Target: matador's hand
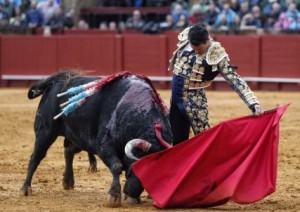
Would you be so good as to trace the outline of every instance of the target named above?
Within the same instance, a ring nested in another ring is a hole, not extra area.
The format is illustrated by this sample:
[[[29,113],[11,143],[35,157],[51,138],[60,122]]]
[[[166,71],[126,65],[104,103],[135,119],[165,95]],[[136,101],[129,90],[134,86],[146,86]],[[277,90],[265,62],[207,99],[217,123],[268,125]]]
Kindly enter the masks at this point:
[[[264,111],[260,105],[259,104],[255,104],[257,105],[254,105],[254,109],[253,114],[256,116],[262,115],[264,112]]]

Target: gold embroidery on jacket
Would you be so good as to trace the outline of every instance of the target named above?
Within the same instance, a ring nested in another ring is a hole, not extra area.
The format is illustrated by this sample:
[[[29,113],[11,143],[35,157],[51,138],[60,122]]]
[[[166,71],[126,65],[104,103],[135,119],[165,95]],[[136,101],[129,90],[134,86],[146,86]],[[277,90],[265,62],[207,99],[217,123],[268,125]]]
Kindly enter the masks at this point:
[[[228,83],[238,94],[245,103],[249,106],[253,105],[254,104],[259,103],[256,96],[254,94],[249,87],[245,81],[238,75],[234,69],[232,69],[227,58],[224,58],[219,64],[221,72],[220,70],[220,72],[224,78]]]
[[[218,63],[220,63],[223,58],[227,57],[229,61],[228,55],[225,50],[221,45],[219,42],[213,42],[209,48],[206,55],[206,60],[209,65],[212,65],[212,70],[213,72],[218,70]]]

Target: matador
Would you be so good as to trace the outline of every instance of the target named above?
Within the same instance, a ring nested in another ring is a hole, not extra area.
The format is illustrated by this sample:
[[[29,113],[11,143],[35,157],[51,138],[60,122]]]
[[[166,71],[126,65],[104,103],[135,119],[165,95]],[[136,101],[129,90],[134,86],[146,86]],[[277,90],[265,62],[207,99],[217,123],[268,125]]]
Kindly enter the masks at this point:
[[[203,25],[196,25],[187,28],[178,35],[178,40],[177,48],[170,60],[169,70],[173,70],[171,103],[170,110],[170,119],[173,135],[173,146],[189,138],[189,131],[191,126],[195,135],[199,134],[210,127],[209,123],[207,99],[204,88],[208,87],[219,73],[252,111],[255,115],[259,115],[263,113],[258,100],[245,81],[236,73],[236,67],[232,66],[228,55],[220,43],[212,39],[206,29]]]

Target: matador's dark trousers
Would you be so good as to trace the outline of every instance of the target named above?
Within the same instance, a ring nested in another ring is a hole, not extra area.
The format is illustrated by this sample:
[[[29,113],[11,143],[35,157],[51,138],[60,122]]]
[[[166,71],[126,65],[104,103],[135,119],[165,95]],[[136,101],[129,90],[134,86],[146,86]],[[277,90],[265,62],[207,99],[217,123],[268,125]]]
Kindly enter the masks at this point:
[[[175,83],[173,78],[172,85],[172,93],[170,111],[170,120],[173,136],[173,145],[180,143],[188,139],[189,135],[190,128],[191,126],[195,135],[196,135],[210,128],[208,114],[207,100],[206,95],[203,89],[195,90],[183,90],[183,81],[179,80],[178,79]]]

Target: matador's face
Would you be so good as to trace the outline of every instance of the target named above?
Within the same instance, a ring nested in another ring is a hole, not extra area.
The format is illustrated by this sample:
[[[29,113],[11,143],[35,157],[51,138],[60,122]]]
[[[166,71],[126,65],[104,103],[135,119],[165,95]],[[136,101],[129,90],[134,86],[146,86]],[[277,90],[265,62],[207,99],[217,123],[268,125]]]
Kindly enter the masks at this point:
[[[205,53],[205,52],[209,46],[210,42],[209,38],[205,43],[199,44],[198,46],[191,44],[190,44],[192,48],[197,54],[201,54]]]

